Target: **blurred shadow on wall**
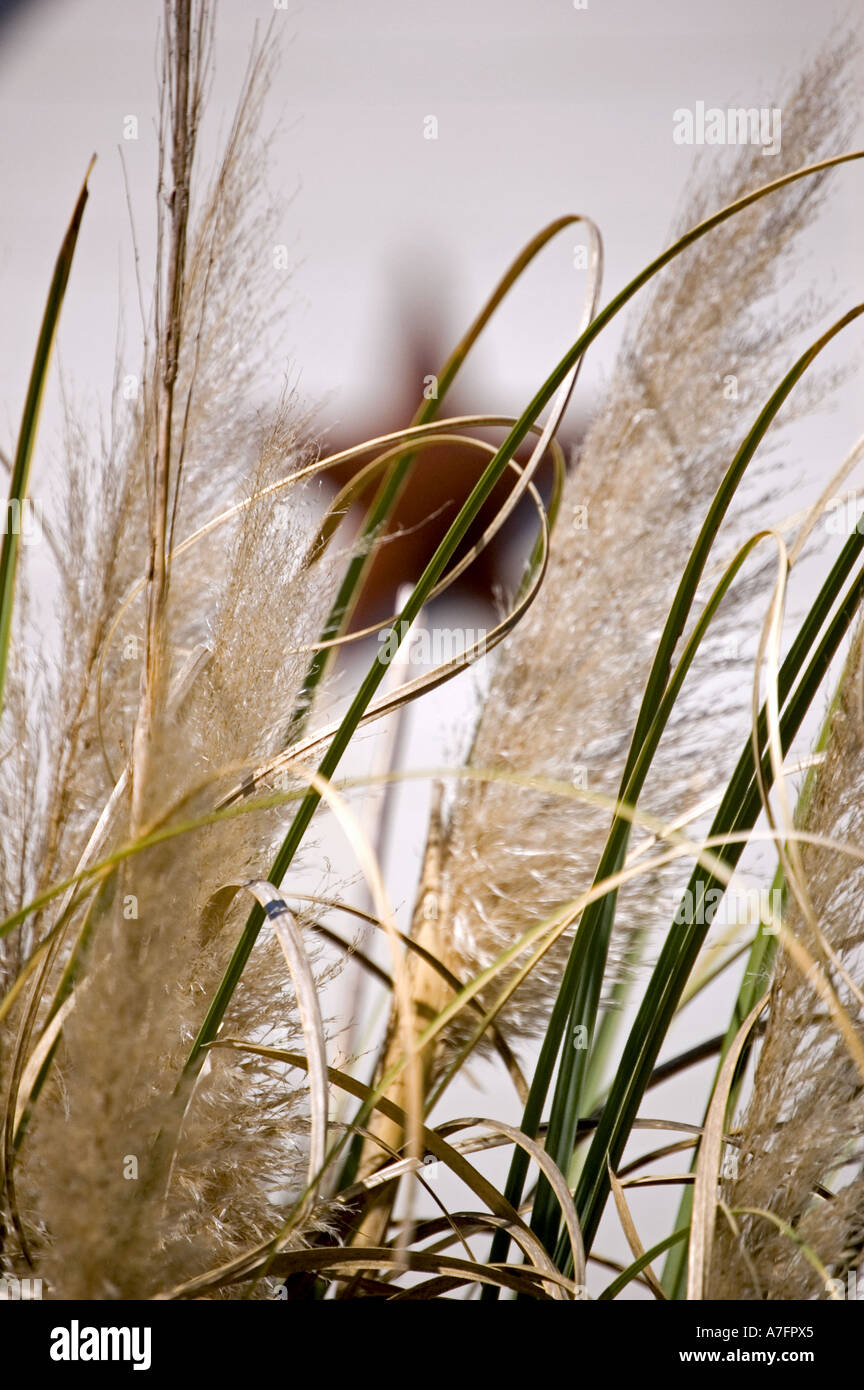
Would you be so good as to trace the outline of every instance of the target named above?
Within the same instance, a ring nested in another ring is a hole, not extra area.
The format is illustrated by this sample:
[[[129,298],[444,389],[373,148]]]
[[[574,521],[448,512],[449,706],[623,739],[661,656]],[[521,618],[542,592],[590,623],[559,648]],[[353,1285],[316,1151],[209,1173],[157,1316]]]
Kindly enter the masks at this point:
[[[8,21],[12,21],[21,16],[27,11],[31,11],[37,8],[43,8],[48,0],[0,0],[0,38],[2,38]]]

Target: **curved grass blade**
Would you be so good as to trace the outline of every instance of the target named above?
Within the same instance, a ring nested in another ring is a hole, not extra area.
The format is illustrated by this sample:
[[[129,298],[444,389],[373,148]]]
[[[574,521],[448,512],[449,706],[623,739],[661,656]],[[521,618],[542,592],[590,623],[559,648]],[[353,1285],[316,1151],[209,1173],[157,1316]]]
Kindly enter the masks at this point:
[[[425,424],[433,419],[462,365],[482,332],[513,286],[544,247],[562,231],[580,221],[585,223],[592,245],[586,325],[594,314],[602,276],[602,240],[598,229],[591,219],[572,214],[560,217],[543,228],[523,249],[512,263],[475,319],[446,361],[438,375],[436,395],[422,402],[411,422],[412,426]],[[349,619],[369,563],[371,545],[390,515],[409,476],[414,460],[411,452],[392,463],[366,515],[357,549],[349,564],[321,636],[321,642],[325,644],[338,637]],[[328,656],[325,648],[317,653],[310,664],[285,740],[288,745],[302,732],[316,690],[326,672]],[[566,408],[569,392],[560,412]]]
[[[609,1178],[620,1222],[632,1253],[636,1261],[641,1260],[645,1254],[638,1232],[627,1202],[624,1187],[610,1166]],[[665,1301],[666,1296],[649,1262],[643,1265],[644,1277],[656,1299]]]
[[[535,395],[490,462],[421,575],[401,613],[400,620],[409,629],[473,521],[538,416],[566,380],[590,344],[644,284],[695,241],[762,197],[818,172],[864,157],[864,151],[855,151],[807,166],[753,191],[704,220],[665,250],[613,298],[577,339]],[[251,913],[190,1050],[185,1069],[192,1073],[201,1063],[203,1047],[214,1038],[261,929],[264,914],[258,908]],[[360,686],[320,765],[321,778],[331,779],[352,739],[354,731],[383,679],[389,662],[376,659]],[[292,863],[320,801],[320,794],[313,790],[305,796],[268,874],[268,880],[280,885]],[[546,448],[545,430],[536,449]]]
[[[476,1263],[450,1256],[435,1255],[424,1251],[408,1250],[396,1254],[388,1245],[380,1247],[316,1248],[279,1253],[267,1267],[266,1273],[283,1277],[311,1271],[321,1271],[343,1279],[363,1270],[388,1269],[398,1274],[413,1271],[439,1274],[450,1270],[457,1282],[487,1284],[543,1300],[554,1297],[543,1291],[542,1283],[553,1281],[568,1290],[571,1283],[559,1274],[522,1266],[496,1266]],[[263,1262],[252,1264],[239,1275],[219,1270],[175,1288],[159,1298],[173,1300],[194,1297],[207,1290],[223,1287],[229,1283],[263,1276]]]
[[[688,1258],[688,1300],[700,1300],[706,1298],[717,1206],[717,1186],[730,1093],[739,1059],[751,1032],[770,997],[766,993],[756,1003],[742,1023],[721,1065],[708,1110],[699,1150],[693,1191]]]
[[[89,195],[87,183],[95,161],[95,155],[91,161],[56,261],[47,299],[30,376],[11,476],[0,556],[0,711],[3,705],[10,640],[20,534],[20,518],[28,490],[30,470],[46,380],[60,315],[85,207]]]
[[[646,687],[621,782],[619,800],[628,807],[636,804],[672,707],[682,680],[669,681],[673,655],[685,626],[714,540],[750,461],[784,402],[814,360],[839,332],[864,313],[864,304],[847,312],[798,358],[771,396],[746,435],[715,496],[690,555],[664,627]],[[586,910],[574,939],[559,996],[566,1002],[567,1014],[556,1006],[535,1076],[536,1095],[532,1098],[531,1113],[542,1106],[554,1063],[561,1051],[561,1060],[551,1111],[548,1144],[556,1163],[566,1171],[570,1165],[582,1102],[588,1049],[561,1048],[562,1039],[577,1025],[587,1028],[587,1037],[593,1037],[616,907],[616,896],[610,893]],[[606,879],[621,866],[629,839],[631,821],[619,816],[614,819],[594,881]],[[551,1249],[557,1240],[556,1213],[547,1189],[539,1184],[531,1226]],[[695,654],[692,638],[687,653]]]
[[[611,1301],[657,1257],[687,1237],[689,1229],[686,1225],[665,1238],[649,1249],[628,1267],[598,1295],[598,1301]]]
[[[521,1232],[527,1247],[534,1248],[534,1238],[518,1214],[487,1179],[436,1131],[424,1126],[421,1133],[425,1150],[448,1167],[480,1198],[493,1214]],[[408,1118],[404,1110],[385,1096],[378,1095],[362,1082],[343,1071],[330,1067],[327,1074],[331,1082],[364,1102],[355,1124],[363,1123],[375,1108],[405,1129]],[[264,1243],[233,1261],[220,1272],[234,1278],[260,1276],[268,1271],[283,1242],[295,1224],[293,1215],[275,1239]],[[218,1039],[211,1046],[228,1048],[283,1061],[304,1070],[309,1066],[305,1055],[234,1039]],[[328,1155],[327,1164],[331,1164],[348,1140],[347,1131],[345,1136],[336,1142]],[[415,1157],[408,1163],[417,1164],[421,1161]],[[299,1205],[303,1203],[305,1194],[300,1194]]]
[[[310,1190],[306,1208],[311,1207],[317,1193],[314,1176],[324,1164],[328,1124],[328,1088],[326,1043],[315,978],[297,921],[281,893],[266,881],[250,880],[244,883],[226,884],[222,890],[222,908],[244,887],[256,898],[263,908],[278,940],[290,972],[307,1052],[311,1119],[308,1163]]]
[[[589,1250],[608,1194],[606,1161],[617,1164],[672,1017],[711,924],[719,897],[705,898],[708,893],[724,887],[717,877],[696,869],[690,880],[684,901],[693,904],[693,924],[667,936],[630,1033],[580,1180],[577,1199],[584,1237]],[[801,627],[780,670],[778,686],[781,708],[780,734],[783,748],[788,751],[864,596],[864,571],[860,571],[844,596],[817,645],[817,640],[864,546],[864,533],[851,534]],[[753,750],[749,736],[708,834],[741,837],[721,852],[724,864],[733,870],[762,807],[753,764]],[[758,732],[766,786],[770,786],[772,774],[767,748],[767,718],[763,706]]]
[[[769,983],[777,946],[778,933],[766,930],[761,922],[750,951],[730,1020],[719,1054],[718,1071],[743,1021]],[[687,1280],[687,1246],[672,1248],[665,1263],[662,1282],[667,1295],[673,1299],[683,1299]],[[816,785],[820,760],[809,767],[799,796],[796,814],[799,825],[806,823],[807,813]],[[834,712],[838,703],[843,681],[841,677],[814,748],[816,755],[822,754],[827,746]],[[676,1223],[678,1228],[690,1221],[693,1192],[688,1188],[683,1193]],[[772,884],[772,894],[780,893],[781,911],[785,909],[785,878],[779,866]],[[733,1107],[738,1093],[741,1070],[740,1065],[730,1093]],[[746,1059],[748,1051],[746,1047],[741,1061]]]

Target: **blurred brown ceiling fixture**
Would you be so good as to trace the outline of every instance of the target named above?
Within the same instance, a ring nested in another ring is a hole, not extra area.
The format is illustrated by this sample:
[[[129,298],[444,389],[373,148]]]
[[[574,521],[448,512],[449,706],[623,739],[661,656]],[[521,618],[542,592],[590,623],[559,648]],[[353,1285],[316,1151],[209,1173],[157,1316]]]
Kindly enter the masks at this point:
[[[352,625],[361,626],[380,621],[394,611],[398,586],[418,578],[489,460],[485,455],[462,444],[441,442],[419,451],[368,571]],[[389,395],[358,429],[349,431],[343,421],[326,430],[324,451],[329,454],[404,427],[412,420],[427,383],[448,355],[445,345],[413,316],[407,327],[399,371]],[[527,556],[536,527],[536,512],[530,500],[524,497],[498,534],[455,583],[452,591],[491,603],[497,587],[508,585],[521,555]],[[497,485],[457,552],[457,560],[478,540],[516,482],[512,474]],[[438,419],[476,412],[484,408],[460,395],[457,382],[442,403]],[[558,438],[567,463],[585,431],[571,409]],[[349,482],[369,460],[340,464],[325,475],[335,492]],[[353,504],[348,516],[359,527],[380,483],[380,473]],[[552,465],[547,454],[535,475],[540,494],[548,498],[552,480]],[[503,430],[470,428],[469,432],[497,444],[503,437]],[[525,462],[531,449],[522,448],[516,458]],[[522,404],[516,401],[511,413],[517,414]]]

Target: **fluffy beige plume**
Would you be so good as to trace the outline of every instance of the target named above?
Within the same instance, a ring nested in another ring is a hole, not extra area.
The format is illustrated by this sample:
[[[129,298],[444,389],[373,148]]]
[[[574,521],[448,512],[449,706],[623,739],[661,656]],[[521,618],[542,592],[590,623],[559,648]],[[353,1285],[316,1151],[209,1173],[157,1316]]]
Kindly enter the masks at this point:
[[[813,322],[813,305],[770,299],[782,284],[799,236],[812,223],[825,189],[818,180],[807,180],[757,204],[696,243],[667,269],[628,337],[605,399],[568,480],[545,587],[494,671],[470,756],[472,765],[571,780],[614,797],[662,623],[707,507],[749,425],[789,364],[792,335]],[[455,974],[468,979],[533,923],[591,885],[610,815],[563,798],[493,783],[462,783],[456,790],[442,867],[447,903],[436,947]],[[732,599],[696,663],[688,684],[710,690],[711,711],[683,697],[665,736],[641,803],[655,814],[679,814],[729,768],[730,730],[737,744],[746,732],[747,664],[724,651],[737,611]],[[843,148],[852,71],[843,54],[832,50],[815,61],[783,102],[783,152],[768,161],[759,149],[743,148],[724,160],[715,150],[703,164],[679,230],[768,180]],[[510,1036],[531,1035],[542,1026],[569,944],[566,936],[516,993],[506,1018]],[[631,928],[668,925],[676,901],[668,891],[647,892],[644,879],[622,894],[618,919],[629,927],[612,945],[617,970],[625,969]],[[751,485],[750,510],[736,501],[715,554],[729,556],[755,506]],[[738,611],[761,577],[751,566],[747,583],[736,586]],[[653,897],[657,911],[646,923],[644,904]]]
[[[71,969],[76,972],[56,1056],[9,1175],[9,1257],[18,1262],[25,1242],[53,1297],[143,1297],[221,1262],[279,1229],[288,1202],[305,1183],[309,1108],[302,1077],[275,1061],[215,1050],[182,1114],[173,1090],[253,900],[241,894],[217,933],[201,925],[206,902],[226,882],[265,875],[292,808],[288,805],[195,830],[134,857],[73,914],[57,955],[48,954],[4,1022],[3,1085],[10,1101]],[[60,583],[65,661],[39,699],[41,727],[1,772],[8,811],[0,853],[9,866],[29,835],[28,875],[4,878],[7,911],[74,868],[130,755],[139,706],[144,624],[144,592],[122,605],[148,564],[147,487],[155,442],[154,401],[160,361],[158,315],[134,404],[115,397],[113,434],[95,461],[88,436],[71,425],[66,504],[54,524],[63,541]],[[298,484],[252,504],[170,565],[164,618],[164,659],[159,667],[140,804],[147,824],[169,824],[212,807],[224,782],[274,751],[296,701],[308,659],[302,650],[322,627],[333,589],[329,562],[305,563],[317,520],[311,496]],[[169,522],[175,544],[208,520],[308,462],[307,420],[287,387],[277,407],[253,412],[281,370],[262,356],[261,343],[278,344],[285,274],[273,264],[278,214],[259,183],[267,144],[258,130],[273,52],[267,39],[255,50],[222,164],[193,207],[180,303]],[[265,929],[226,1017],[224,1034],[305,1052],[285,961]],[[56,901],[5,959],[9,981],[58,918]],[[129,825],[128,794],[121,794],[96,858],[123,842]],[[37,763],[34,792],[20,771],[24,753]],[[8,703],[8,718],[21,722],[21,689]],[[198,60],[207,59],[207,13],[192,34],[204,33]]]

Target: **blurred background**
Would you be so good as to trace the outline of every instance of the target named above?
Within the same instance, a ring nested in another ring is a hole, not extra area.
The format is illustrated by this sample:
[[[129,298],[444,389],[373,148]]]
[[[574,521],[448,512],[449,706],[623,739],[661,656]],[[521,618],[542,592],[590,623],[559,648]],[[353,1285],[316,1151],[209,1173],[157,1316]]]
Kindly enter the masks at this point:
[[[605,244],[604,302],[665,244],[699,152],[670,138],[677,107],[777,104],[783,81],[841,26],[861,29],[862,3],[794,0],[590,0],[584,9],[564,0],[440,0],[436,6],[393,0],[336,0],[274,7],[272,0],[219,0],[207,156],[227,129],[255,25],[273,24],[284,54],[265,117],[273,132],[269,185],[287,200],[279,238],[290,265],[283,342],[261,345],[271,354],[274,395],[286,374],[316,411],[316,427],[328,449],[407,424],[422,396],[425,376],[435,373],[515,253],[543,224],[566,212],[586,212],[601,226]],[[122,144],[143,265],[152,259],[157,30],[162,6],[153,0],[8,0],[0,6],[0,188],[0,306],[8,331],[0,336],[0,443],[6,451],[15,437],[30,359],[54,257],[91,153],[99,156],[59,336],[59,362],[75,393],[108,404],[121,305],[130,349],[135,349],[131,240],[118,149]],[[574,269],[573,238],[565,233],[548,247],[493,321],[458,381],[451,410],[518,413],[571,341],[582,310],[586,272]],[[413,709],[401,725],[367,735],[354,758],[375,764],[393,753],[406,769],[454,761],[469,735],[477,686],[488,677],[480,666]],[[804,273],[817,294],[840,298],[861,268],[862,178],[841,170]],[[390,892],[405,925],[425,829],[428,785],[418,781],[396,791],[388,802],[384,858]],[[517,528],[444,604],[441,622],[491,627],[493,589],[527,543]],[[623,326],[620,320],[592,347],[562,432],[563,443],[576,446],[611,370]],[[811,445],[815,488],[861,429],[856,392],[847,384],[836,410],[800,441]],[[443,452],[400,518],[409,527],[463,496],[473,476],[467,460]],[[491,1065],[479,1064],[448,1102],[448,1113],[520,1114],[508,1085]],[[364,611],[385,616],[407,562],[417,569],[439,534],[427,525],[391,549]],[[693,1118],[711,1063],[652,1093],[651,1113]],[[645,1245],[668,1230],[678,1195],[655,1188],[633,1202]],[[355,873],[339,842],[324,827],[321,846],[335,881]],[[702,1007],[724,1028],[735,978],[706,993]],[[343,662],[340,684],[346,692],[371,655],[368,646]],[[55,393],[48,402],[41,442],[56,442],[60,411]],[[608,1253],[624,1254],[623,1241],[610,1226]],[[138,139],[123,140],[129,116],[138,119]],[[309,865],[309,882],[320,883],[321,866]]]

